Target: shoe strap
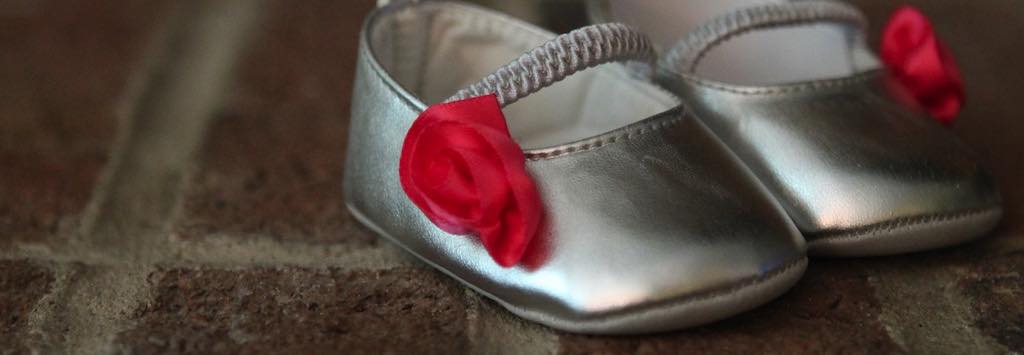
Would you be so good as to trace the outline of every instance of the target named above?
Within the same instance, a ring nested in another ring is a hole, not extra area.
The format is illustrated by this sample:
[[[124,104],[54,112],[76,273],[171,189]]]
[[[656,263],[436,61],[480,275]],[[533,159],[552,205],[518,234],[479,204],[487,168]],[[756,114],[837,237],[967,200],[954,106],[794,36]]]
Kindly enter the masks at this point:
[[[497,97],[500,105],[504,107],[557,82],[585,69],[609,62],[636,61],[651,64],[655,58],[653,48],[648,38],[630,26],[618,23],[607,23],[583,27],[561,35],[529,51],[475,83],[459,91],[445,102],[454,101],[494,93]]]
[[[838,1],[797,1],[788,3],[763,5],[741,9],[715,18],[693,31],[669,50],[659,63],[662,68],[686,74],[693,73],[703,56],[716,46],[734,37],[754,30],[779,27],[786,27],[820,23],[838,23],[854,27],[857,36],[861,36],[867,23],[862,13],[852,6]]]

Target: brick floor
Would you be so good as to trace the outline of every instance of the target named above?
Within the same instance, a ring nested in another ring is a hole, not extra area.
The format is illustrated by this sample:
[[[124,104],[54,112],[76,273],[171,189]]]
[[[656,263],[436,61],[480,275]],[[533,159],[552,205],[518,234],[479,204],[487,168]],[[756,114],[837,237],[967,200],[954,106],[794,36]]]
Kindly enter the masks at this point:
[[[450,354],[464,351],[467,347],[466,328],[466,310],[463,290],[452,281],[424,269],[402,268],[384,271],[315,270],[287,268],[239,270],[171,269],[151,275],[156,288],[156,299],[140,313],[140,326],[119,336],[118,344],[140,354],[161,353],[250,353],[256,351],[281,353],[381,352]]]
[[[90,194],[107,160],[118,124],[119,101],[125,93],[129,78],[135,69],[159,8],[157,1],[141,2],[122,0],[76,1],[9,1],[0,3],[0,166],[4,167],[0,177],[0,244],[13,239],[38,241],[71,230],[75,220],[89,201]]]
[[[906,256],[811,261],[806,277],[790,292],[766,306],[723,322],[684,331],[628,337],[574,336],[523,321],[444,276],[409,258],[353,221],[342,206],[340,186],[357,31],[373,1],[184,0],[181,12],[164,12],[159,2],[115,0],[58,2],[25,0],[0,3],[0,166],[7,167],[0,174],[0,353],[450,353],[906,353],[1024,353],[1024,189],[1016,186],[1024,177],[1020,93],[1024,91],[1024,68],[1017,65],[1021,47],[1008,37],[1024,32],[1024,5],[1008,0],[997,0],[969,6],[959,1],[912,1],[931,15],[961,62],[970,101],[954,130],[976,149],[1003,187],[1007,213],[1004,223],[988,238],[966,246]],[[161,94],[180,92],[189,67],[180,65],[140,77],[140,57],[162,23],[180,35],[164,44],[169,63],[185,53],[202,68],[237,68],[213,109],[179,110],[198,117],[180,118],[159,109],[190,105],[195,98],[162,99]],[[195,52],[190,31],[212,31],[233,26],[249,29],[248,46],[232,61]],[[895,3],[879,0],[854,0],[871,16],[875,32]],[[88,244],[54,237],[71,234],[78,219],[104,226],[86,231]],[[226,20],[255,5],[263,15],[252,28]],[[126,183],[114,192],[95,188],[106,173]],[[131,80],[142,80],[148,96],[133,101]],[[197,11],[221,12],[196,23],[219,26],[193,26]],[[92,217],[82,211],[95,203],[110,205]],[[122,139],[143,152],[116,149]],[[112,171],[109,162],[120,160],[127,168]],[[120,112],[133,104],[144,108],[131,113]],[[155,156],[185,164],[149,160]]]

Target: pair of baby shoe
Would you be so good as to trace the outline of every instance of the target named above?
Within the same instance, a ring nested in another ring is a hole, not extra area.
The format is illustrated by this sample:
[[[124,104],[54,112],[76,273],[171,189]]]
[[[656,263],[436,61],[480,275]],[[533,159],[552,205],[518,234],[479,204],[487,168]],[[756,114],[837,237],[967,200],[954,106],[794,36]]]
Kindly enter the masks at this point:
[[[686,11],[643,7],[648,2],[592,3],[592,17],[598,21],[633,19],[655,42],[632,26],[616,23],[594,24],[560,36],[494,11],[456,2],[420,1],[392,3],[377,9],[367,18],[360,39],[344,184],[346,205],[357,219],[431,265],[524,318],[571,332],[618,334],[669,330],[712,322],[761,305],[782,294],[800,278],[807,265],[807,256],[865,256],[902,253],[953,245],[985,234],[1001,217],[1000,199],[992,181],[955,136],[922,114],[879,65],[861,39],[864,21],[859,11],[836,1],[806,1],[739,8],[701,24],[679,20],[667,27],[649,19]],[[757,60],[807,49],[818,58],[758,64]],[[790,51],[784,43],[804,46]]]

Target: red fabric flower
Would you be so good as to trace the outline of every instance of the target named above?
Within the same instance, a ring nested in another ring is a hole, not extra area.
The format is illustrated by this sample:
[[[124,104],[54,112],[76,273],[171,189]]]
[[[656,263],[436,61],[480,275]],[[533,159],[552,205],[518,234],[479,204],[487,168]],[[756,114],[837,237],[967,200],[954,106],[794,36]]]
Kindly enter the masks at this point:
[[[950,124],[959,112],[964,101],[963,83],[955,62],[948,48],[938,40],[928,19],[916,7],[904,6],[894,11],[884,30],[882,38],[881,58],[890,71],[931,115],[944,124]]]
[[[518,264],[538,229],[542,213],[541,201],[533,180],[526,170],[524,153],[510,135],[496,96],[488,95],[428,107],[415,121],[408,132],[403,143],[399,170],[401,185],[411,200],[437,226],[448,233],[477,235],[492,258],[501,266],[508,267]]]

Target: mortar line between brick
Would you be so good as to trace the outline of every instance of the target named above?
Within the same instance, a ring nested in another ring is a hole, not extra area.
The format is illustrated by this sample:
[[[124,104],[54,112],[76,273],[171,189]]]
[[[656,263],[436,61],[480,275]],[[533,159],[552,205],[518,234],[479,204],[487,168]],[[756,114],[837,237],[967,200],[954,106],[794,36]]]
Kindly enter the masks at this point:
[[[468,346],[467,353],[478,354],[554,354],[558,352],[559,342],[557,334],[547,327],[518,318],[470,289],[464,289],[463,298],[467,304],[466,333]]]
[[[385,269],[403,266],[417,266],[422,264],[412,258],[397,247],[389,244],[367,247],[356,247],[334,244],[312,244],[281,241],[271,237],[253,237],[241,238],[229,235],[209,235],[201,240],[174,240],[175,249],[180,253],[175,257],[165,260],[166,263],[185,265],[202,265],[214,267],[235,267],[280,265],[319,268],[327,267],[352,270],[361,269]]]
[[[929,265],[893,263],[882,265],[886,268],[901,269],[900,273],[880,271],[874,271],[875,276],[869,279],[877,299],[883,306],[879,318],[889,336],[911,353],[986,354],[1007,353],[1007,349],[983,334],[974,326],[976,316],[972,311],[969,303],[954,285],[958,279],[958,271]],[[925,299],[931,301],[926,303],[918,302]],[[934,337],[941,334],[942,339]]]
[[[157,73],[172,57],[166,54],[174,29],[181,27],[184,20],[180,3],[173,2],[158,13],[174,14],[162,20],[147,43],[138,67],[130,72],[125,89],[116,101],[114,110],[117,123],[116,135],[111,145],[106,168],[102,170],[96,184],[90,194],[91,198],[83,212],[76,233],[69,237],[73,240],[79,239],[95,228],[96,222],[100,215],[101,206],[108,201],[107,196],[119,167],[123,165],[125,148],[129,143],[135,127],[135,113],[139,111],[138,104],[150,83],[157,77]],[[70,251],[60,250],[65,254]]]
[[[261,2],[240,0],[214,2],[193,1],[186,6],[163,47],[163,52],[154,56],[156,68],[146,75],[146,83],[137,94],[127,95],[133,102],[124,106],[134,107],[123,144],[115,149],[119,164],[114,167],[106,191],[97,196],[95,215],[79,239],[94,251],[113,256],[134,256],[145,262],[164,256],[167,249],[154,246],[166,242],[173,216],[180,210],[179,206],[197,150],[201,146],[206,129],[220,103],[231,78],[231,71],[240,53],[244,37],[250,32]]]
[[[482,335],[480,329],[483,326],[480,314],[481,310],[480,300],[474,292],[466,287],[463,291],[462,297],[467,306],[466,307],[466,316],[465,320],[467,324],[465,325],[467,341],[470,349],[478,348],[479,339]]]
[[[334,244],[314,244],[282,241],[272,237],[250,237],[243,238],[227,235],[210,235],[201,240],[178,240],[171,236],[173,246],[167,257],[152,261],[154,265],[187,267],[206,266],[218,268],[232,268],[256,266],[281,266],[359,270],[382,269],[407,266],[424,266],[394,245],[387,244],[364,247],[356,247]],[[0,250],[0,260],[25,260],[42,263],[53,262],[115,267],[120,266],[127,267],[138,264],[133,261],[127,262],[93,254],[53,254],[43,247],[35,245],[19,245],[13,250]]]
[[[147,42],[138,68],[131,71],[123,95],[117,100],[115,111],[117,123],[116,136],[112,143],[107,163],[90,194],[91,198],[81,216],[75,234],[54,236],[49,242],[40,244],[20,243],[0,252],[0,259],[11,260],[27,260],[45,267],[53,274],[54,280],[47,294],[38,300],[29,314],[25,332],[32,336],[25,341],[36,353],[68,353],[66,335],[59,323],[63,319],[60,307],[69,300],[69,284],[74,275],[71,269],[74,264],[87,263],[73,251],[78,245],[70,245],[85,232],[92,229],[98,214],[100,202],[105,200],[106,193],[116,167],[122,164],[123,157],[118,148],[124,146],[133,127],[134,104],[142,90],[151,79],[163,58],[163,53],[176,22],[182,22],[177,15],[162,19]],[[181,10],[177,3],[173,3],[157,13],[178,14]]]
[[[54,343],[50,338],[55,335],[47,331],[47,321],[51,318],[55,308],[59,303],[60,297],[64,292],[67,287],[69,273],[63,271],[67,264],[50,261],[45,261],[33,260],[32,262],[37,265],[42,266],[52,273],[54,281],[50,284],[48,293],[39,298],[28,315],[27,323],[23,332],[29,335],[24,342],[26,346],[30,346],[38,353],[47,353],[54,352],[48,344]]]
[[[58,281],[30,315],[30,333],[49,335],[49,342],[34,345],[48,353],[114,353],[113,340],[119,332],[130,326],[133,313],[152,298],[153,287],[146,278],[157,264],[170,256],[167,239],[170,223],[178,209],[191,162],[231,77],[231,71],[247,37],[256,24],[263,7],[263,1],[231,0],[210,2],[196,0],[172,3],[167,22],[159,26],[126,90],[120,107],[123,115],[107,168],[95,190],[77,234],[51,251],[29,246],[1,256],[47,259]]]

